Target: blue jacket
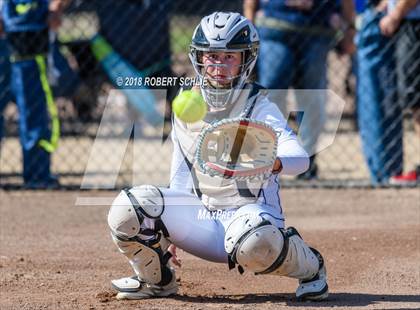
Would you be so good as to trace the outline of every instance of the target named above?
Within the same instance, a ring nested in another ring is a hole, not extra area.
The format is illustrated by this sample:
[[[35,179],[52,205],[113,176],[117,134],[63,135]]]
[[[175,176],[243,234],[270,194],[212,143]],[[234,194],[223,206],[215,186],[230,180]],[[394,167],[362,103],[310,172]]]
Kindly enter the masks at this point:
[[[49,0],[4,0],[2,4],[2,15],[5,32],[16,32],[39,31],[47,28],[48,8]]]

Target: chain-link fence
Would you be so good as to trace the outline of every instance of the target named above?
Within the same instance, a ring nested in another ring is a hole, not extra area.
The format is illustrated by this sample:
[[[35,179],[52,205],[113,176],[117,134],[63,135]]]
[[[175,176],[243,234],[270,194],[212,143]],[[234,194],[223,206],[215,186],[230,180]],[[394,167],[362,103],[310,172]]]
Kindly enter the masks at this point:
[[[170,103],[179,90],[181,78],[195,77],[188,55],[190,41],[195,27],[202,17],[215,11],[243,11],[243,1],[102,0],[98,1],[71,1],[64,11],[61,24],[56,31],[45,31],[35,25],[48,22],[36,17],[26,29],[18,21],[16,30],[6,26],[31,10],[41,10],[41,1],[28,1],[11,11],[7,1],[3,1],[2,12],[5,35],[0,40],[0,108],[4,118],[1,125],[0,184],[6,186],[25,184],[29,187],[55,186],[55,173],[63,187],[110,187],[144,183],[168,185],[171,157],[170,126]],[[309,105],[323,127],[313,140],[315,145],[326,145],[322,148],[312,146],[311,168],[303,177],[284,177],[283,183],[293,185],[353,185],[388,184],[392,177],[413,169],[420,163],[420,142],[413,120],[420,122],[416,108],[419,104],[419,29],[417,21],[404,23],[397,34],[385,39],[379,32],[378,19],[382,16],[372,10],[365,11],[357,38],[359,50],[351,57],[344,53],[350,49],[347,34],[353,27],[344,21],[343,1],[314,1],[309,8],[292,8],[282,11],[282,5],[264,8],[261,4],[254,20],[261,35],[260,55],[255,73],[258,82],[268,89],[302,89],[315,91],[303,96],[290,90],[282,99],[282,110],[293,128],[311,135],[314,126],[304,120],[301,105]],[[147,77],[154,100],[151,108],[138,102],[136,90],[145,91],[145,87],[138,87]],[[153,78],[166,78],[164,85],[153,85]],[[50,29],[54,29],[55,15],[50,14]],[[153,113],[161,116],[161,121],[152,122]]]

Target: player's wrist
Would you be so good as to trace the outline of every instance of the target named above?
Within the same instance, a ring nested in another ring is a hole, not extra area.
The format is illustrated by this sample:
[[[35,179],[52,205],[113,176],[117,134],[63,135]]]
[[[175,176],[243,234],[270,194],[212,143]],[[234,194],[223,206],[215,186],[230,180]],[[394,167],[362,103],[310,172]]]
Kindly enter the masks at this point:
[[[274,163],[272,172],[273,174],[277,174],[281,172],[283,168],[282,163],[280,159],[280,158],[277,157]]]

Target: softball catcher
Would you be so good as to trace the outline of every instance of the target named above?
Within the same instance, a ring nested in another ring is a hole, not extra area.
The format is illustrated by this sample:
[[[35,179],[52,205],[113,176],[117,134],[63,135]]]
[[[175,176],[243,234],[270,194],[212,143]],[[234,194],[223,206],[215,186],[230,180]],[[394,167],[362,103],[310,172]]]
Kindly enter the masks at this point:
[[[238,13],[217,12],[203,18],[195,30],[191,43],[190,59],[201,82],[196,91],[200,92],[207,103],[209,111],[204,120],[194,123],[185,123],[174,116],[172,138],[174,148],[171,170],[170,188],[160,188],[150,185],[144,185],[121,191],[114,201],[109,211],[108,222],[113,240],[122,254],[126,256],[136,275],[112,281],[112,285],[118,292],[117,299],[137,299],[175,294],[177,290],[175,271],[168,263],[171,257],[170,247],[177,247],[206,260],[228,264],[230,269],[237,267],[240,272],[249,271],[259,275],[277,275],[295,278],[299,281],[296,296],[303,299],[320,300],[329,296],[324,261],[319,252],[306,244],[294,227],[285,228],[279,193],[279,174],[296,175],[305,171],[309,164],[308,156],[297,140],[277,106],[268,99],[261,86],[247,82],[258,55],[259,37],[253,24]]]

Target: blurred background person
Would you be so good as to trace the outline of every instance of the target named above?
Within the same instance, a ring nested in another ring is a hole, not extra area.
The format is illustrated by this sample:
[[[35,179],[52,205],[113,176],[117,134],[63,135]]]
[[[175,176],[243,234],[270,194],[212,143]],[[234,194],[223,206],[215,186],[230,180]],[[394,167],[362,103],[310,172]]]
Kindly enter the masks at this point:
[[[354,49],[353,41],[354,29],[354,6],[352,0],[329,0],[325,1],[305,0],[244,0],[244,13],[246,17],[255,22],[261,39],[260,52],[257,71],[258,80],[261,85],[269,89],[282,89],[287,90],[290,86],[296,89],[315,90],[327,90],[327,54],[336,43],[337,28],[343,31],[340,46],[341,53],[352,53]],[[315,162],[316,143],[325,123],[325,115],[326,93],[321,91],[313,92],[302,92],[296,91],[295,96],[299,111],[305,111],[297,114],[297,121],[299,128],[299,134],[305,150],[311,155],[311,162],[309,170],[298,178],[304,179],[312,179],[317,177],[317,166]],[[285,101],[286,91],[281,98],[275,100],[282,105]],[[284,113],[284,108],[280,107]]]
[[[411,106],[414,118],[418,123],[419,85],[419,40],[418,24],[415,19],[418,4],[417,0],[401,1],[397,3],[384,0],[366,0],[367,7],[363,14],[360,31],[357,36],[357,55],[358,69],[357,88],[358,120],[363,150],[370,174],[372,184],[405,183],[415,183],[419,173],[415,171],[403,175],[403,109]],[[404,18],[410,16],[409,20]]]
[[[380,19],[384,16],[387,2],[379,0],[366,0],[366,8],[363,13],[360,28],[356,37],[357,47],[357,87],[358,123],[364,156],[369,170],[372,184],[376,185],[388,182],[389,178],[402,171],[402,140],[397,136],[403,133],[393,123],[402,116],[397,109],[396,100],[396,83],[394,53],[394,42],[382,34],[379,27]]]
[[[9,55],[10,55],[4,35],[1,16],[0,14],[0,144],[1,142],[1,138],[3,135],[4,118],[3,117],[3,110],[6,106],[12,99],[12,96],[10,90],[10,68]],[[1,143],[0,148],[1,150]]]
[[[387,14],[381,18],[379,25],[383,35],[390,37],[395,41],[395,55],[397,82],[398,100],[396,112],[402,115],[402,110],[408,108],[411,110],[416,133],[420,139],[420,0],[388,0],[388,7]],[[401,170],[397,171],[396,175],[391,176],[390,181],[391,184],[415,184],[419,182],[420,178],[420,165],[418,164],[415,170],[402,174]],[[396,135],[397,144],[402,145],[403,117],[397,117],[393,124],[401,134]],[[402,152],[399,160],[403,161]],[[417,157],[418,163],[420,163],[420,158]]]
[[[358,67],[357,62],[357,53],[355,52],[350,55],[350,67],[347,73],[345,80],[345,91],[346,95],[350,97],[352,101],[354,108],[352,118],[352,123],[356,131],[359,131],[358,122],[357,123],[358,108],[356,92],[357,84],[357,71]],[[364,10],[366,9],[368,0],[354,0],[355,14],[356,14],[355,19],[355,23],[356,33],[360,30],[362,17]]]
[[[50,172],[50,155],[57,147],[60,131],[57,109],[54,103],[47,75],[47,63],[46,59],[49,47],[49,28],[54,30],[60,25],[60,18],[66,1],[62,0],[5,0],[0,3],[2,17],[1,21],[5,39],[3,43],[7,44],[7,51],[4,45],[1,47],[3,55],[1,59],[1,67],[11,74],[6,74],[3,82],[5,89],[10,89],[9,94],[6,90],[0,101],[0,115],[10,99],[15,100],[19,111],[19,121],[20,137],[23,154],[23,176],[25,187],[30,188],[49,188],[58,186],[58,180]],[[9,61],[5,58],[10,54]],[[8,81],[10,77],[10,86]]]

